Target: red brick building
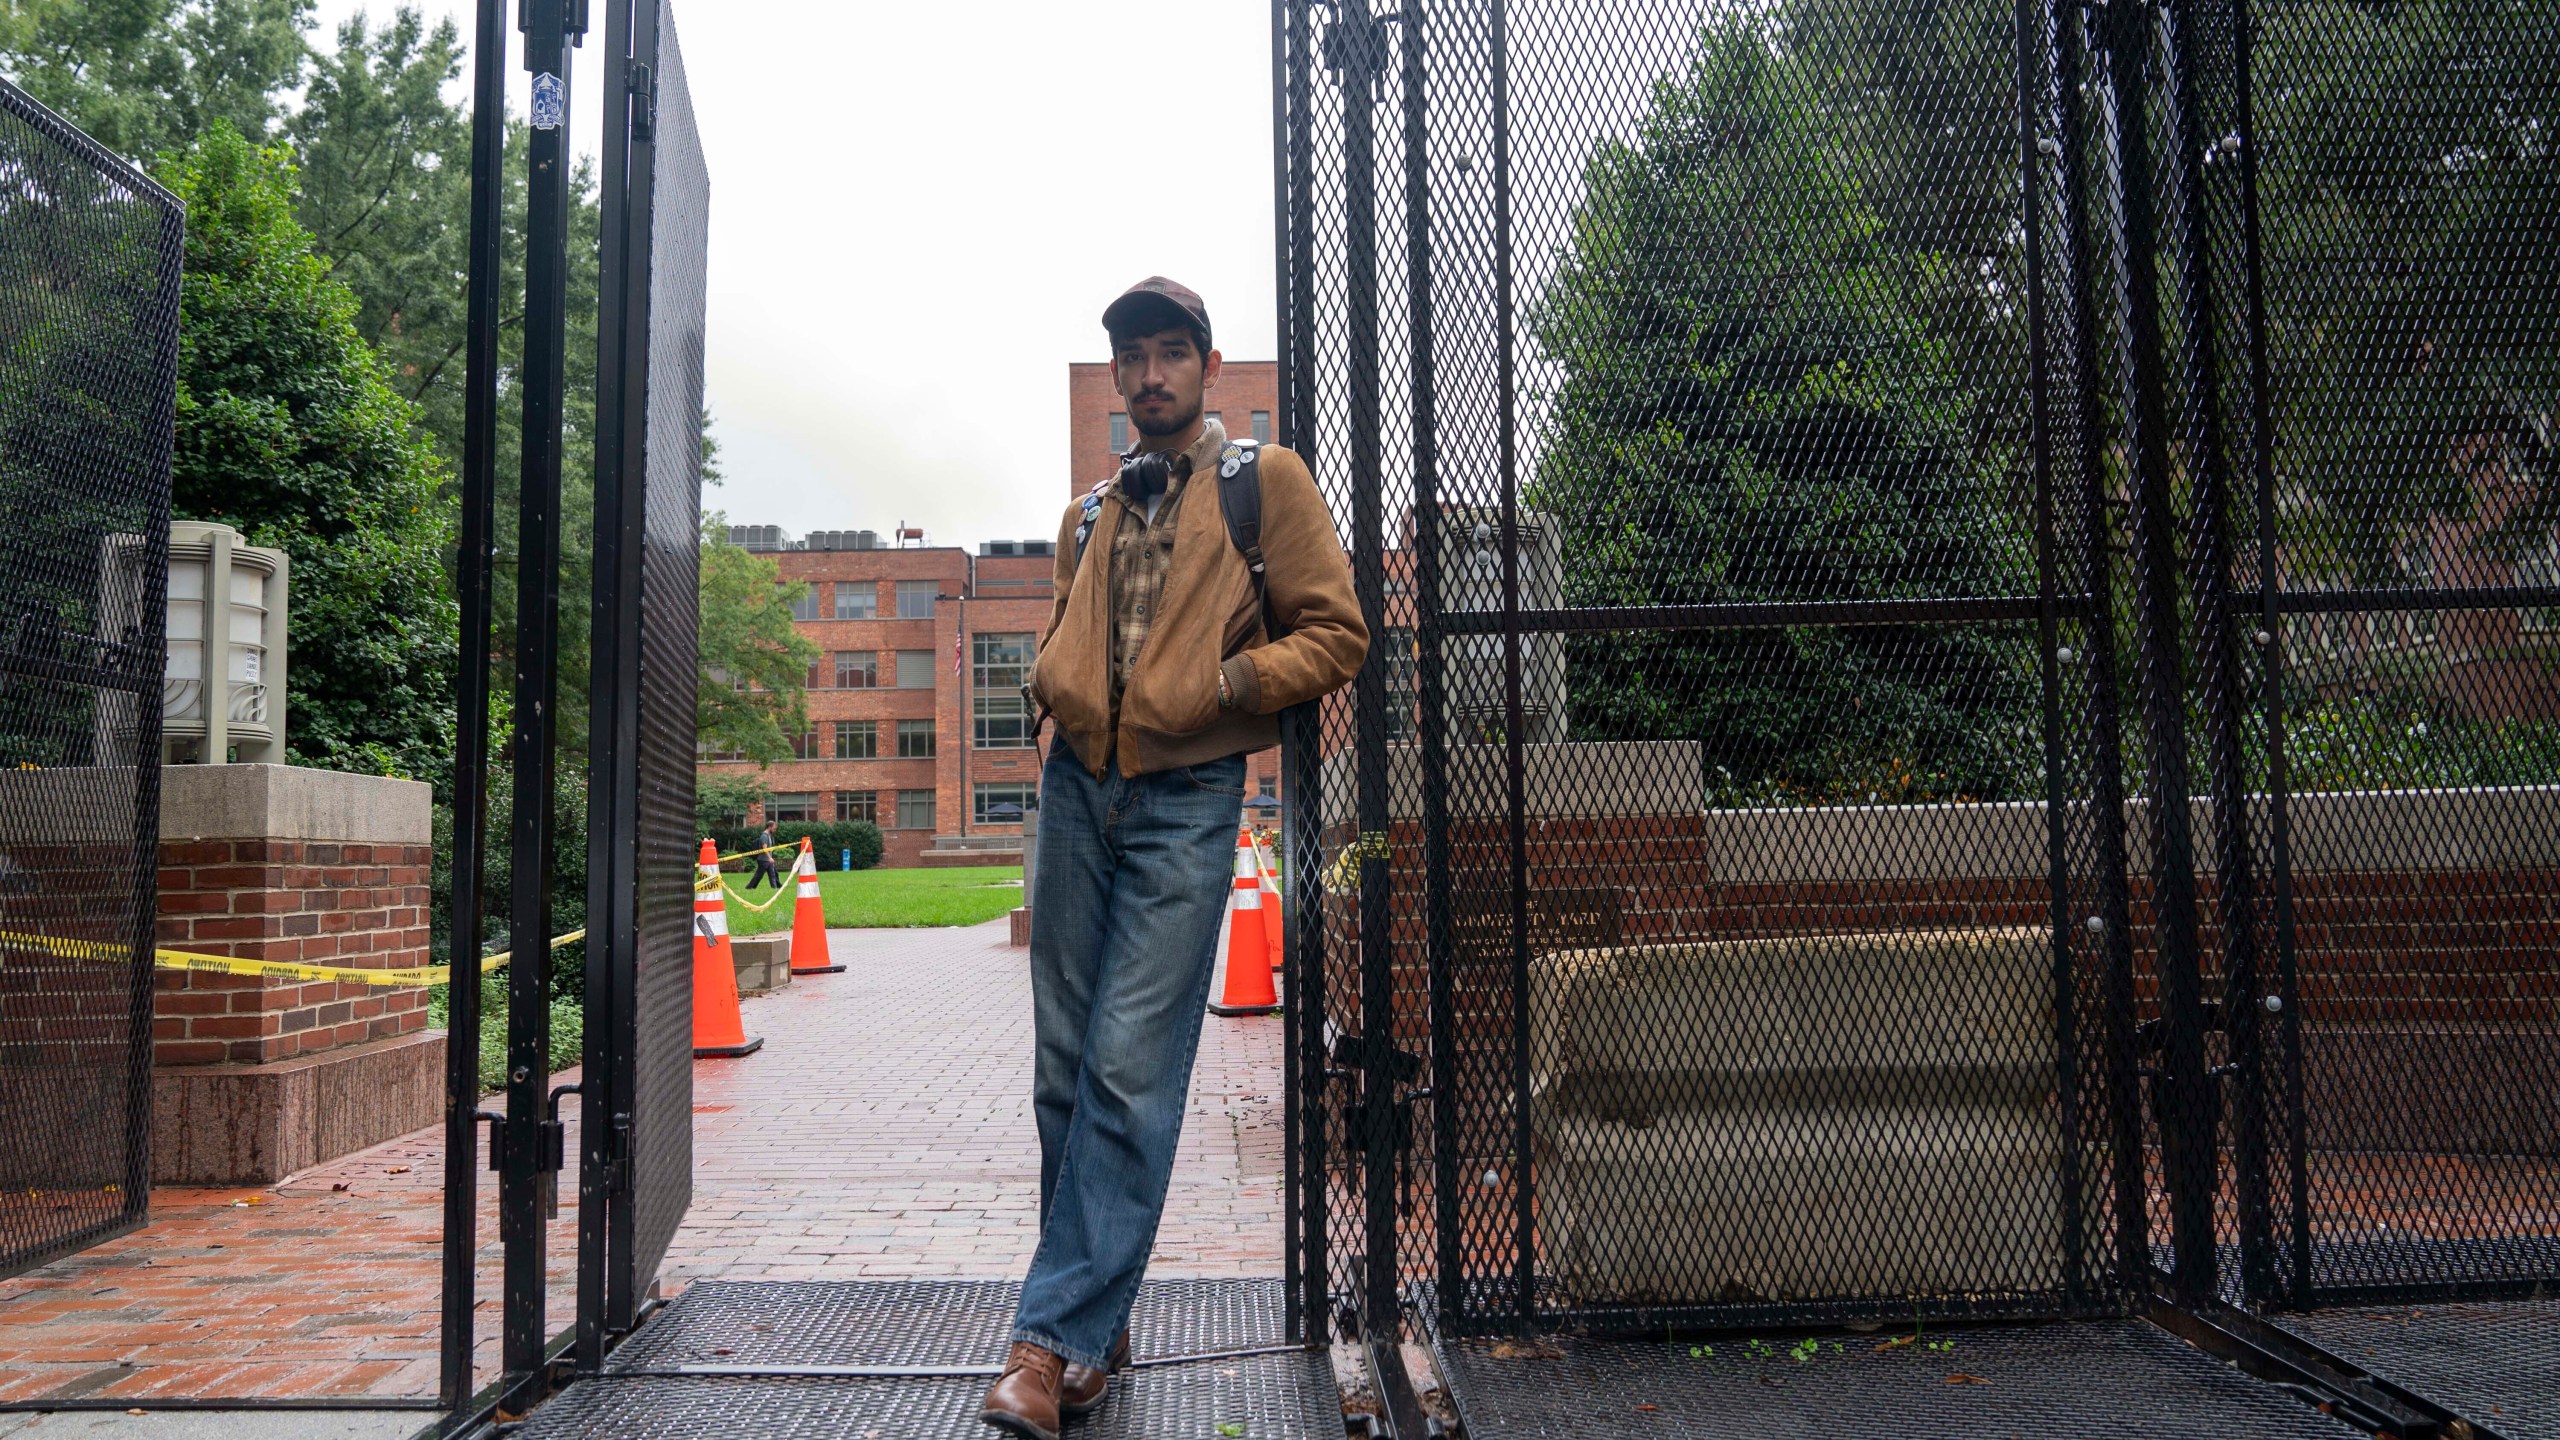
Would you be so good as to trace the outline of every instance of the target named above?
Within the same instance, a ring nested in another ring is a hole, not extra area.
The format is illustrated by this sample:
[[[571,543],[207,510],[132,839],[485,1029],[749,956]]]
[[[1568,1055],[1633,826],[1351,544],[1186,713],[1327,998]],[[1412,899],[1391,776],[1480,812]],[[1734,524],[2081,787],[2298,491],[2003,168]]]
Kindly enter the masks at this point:
[[[795,741],[793,758],[768,767],[762,776],[773,792],[764,817],[776,820],[871,820],[883,830],[886,866],[928,864],[927,849],[953,852],[932,858],[948,863],[1011,861],[1018,851],[1019,820],[990,818],[994,806],[1025,804],[1036,783],[1041,751],[1029,737],[1018,685],[1051,605],[1051,540],[986,542],[974,555],[958,547],[886,544],[869,532],[818,532],[796,541],[772,527],[733,527],[733,539],[775,560],[782,581],[804,583],[795,628],[821,650],[806,679],[810,727]],[[747,763],[706,756],[706,770],[745,770]]]

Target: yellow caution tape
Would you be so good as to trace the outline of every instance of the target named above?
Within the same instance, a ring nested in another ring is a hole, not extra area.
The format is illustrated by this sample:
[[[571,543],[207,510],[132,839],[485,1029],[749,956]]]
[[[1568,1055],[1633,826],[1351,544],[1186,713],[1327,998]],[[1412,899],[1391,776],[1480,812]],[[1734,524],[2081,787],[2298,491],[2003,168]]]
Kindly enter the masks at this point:
[[[798,850],[800,841],[792,841],[731,854],[716,856],[716,860],[724,863],[728,861],[747,858],[762,854]]]
[[[450,966],[432,966],[385,969],[301,964],[155,948],[155,968],[230,974],[260,978],[349,983],[388,988],[433,986],[449,983]],[[112,963],[124,960],[131,953],[125,947],[104,942],[68,940],[56,937],[7,933],[0,935],[0,943],[41,950],[66,957]],[[480,967],[482,974],[502,967],[512,958],[511,950],[483,958]],[[550,943],[553,949],[584,939],[587,932],[581,929],[554,938]]]
[[[720,888],[733,900],[750,911],[759,913],[770,908],[784,895],[795,893],[796,889],[777,889],[762,902],[755,902],[747,899],[744,894],[726,884],[725,880],[720,883]]]

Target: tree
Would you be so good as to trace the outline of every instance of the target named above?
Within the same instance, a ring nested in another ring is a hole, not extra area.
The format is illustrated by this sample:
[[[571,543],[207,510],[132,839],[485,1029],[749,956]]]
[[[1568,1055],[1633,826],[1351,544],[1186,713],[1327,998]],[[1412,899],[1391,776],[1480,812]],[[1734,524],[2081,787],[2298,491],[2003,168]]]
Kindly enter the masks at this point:
[[[2281,0],[2258,11],[2255,69],[2270,345],[2289,560],[2306,583],[2404,584],[2403,546],[2430,514],[2475,518],[2474,465],[2501,462],[2528,493],[2489,519],[2476,544],[2507,561],[2549,546],[2560,510],[2547,439],[2560,420],[2560,257],[2550,241],[2549,218],[2560,209],[2560,68],[2549,63],[2549,8],[2516,0]]]
[[[1711,23],[1687,72],[1661,82],[1631,140],[1603,142],[1590,159],[1557,271],[1530,311],[1530,330],[1557,374],[1529,503],[1559,523],[1565,544],[1564,601],[1575,606],[2033,594],[2032,552],[2017,489],[2016,401],[1987,393],[1983,336],[2006,323],[1980,257],[1949,248],[1962,226],[1913,224],[1875,147],[1894,128],[1886,90],[1794,46],[1800,37],[1778,18],[1750,17]],[[1801,800],[1979,798],[2013,795],[2034,772],[2032,651],[2023,632],[1979,626],[1632,632],[1574,638],[1568,674],[1576,734],[1589,738],[1705,738],[1735,796]]]
[[[821,652],[793,628],[792,604],[807,589],[803,583],[782,584],[775,562],[727,542],[725,515],[714,511],[704,515],[701,545],[698,737],[714,753],[739,753],[761,764],[788,758],[792,739],[806,728],[806,674]]]
[[[215,122],[226,122],[245,135],[264,139],[282,109],[277,98],[301,79],[312,0],[12,0],[0,14],[0,64],[15,82],[105,145],[139,164],[183,148]]]
[[[461,353],[467,276],[470,118],[458,97],[464,49],[451,20],[428,28],[414,9],[403,7],[377,29],[360,13],[339,28],[336,51],[317,59],[301,105],[283,127],[299,158],[303,182],[297,211],[334,277],[359,298],[358,330],[384,353],[396,385],[425,412],[425,422],[451,463],[460,457]]]
[[[294,220],[295,174],[286,150],[256,145],[219,120],[190,149],[162,163],[158,177],[188,205],[173,506],[176,515],[233,524],[256,544],[282,549],[291,556],[289,741],[296,761],[317,766],[432,773],[449,763],[458,621],[443,565],[452,532],[441,464],[416,427],[417,410],[392,389],[382,361],[355,330],[358,301],[313,252],[310,234]]]

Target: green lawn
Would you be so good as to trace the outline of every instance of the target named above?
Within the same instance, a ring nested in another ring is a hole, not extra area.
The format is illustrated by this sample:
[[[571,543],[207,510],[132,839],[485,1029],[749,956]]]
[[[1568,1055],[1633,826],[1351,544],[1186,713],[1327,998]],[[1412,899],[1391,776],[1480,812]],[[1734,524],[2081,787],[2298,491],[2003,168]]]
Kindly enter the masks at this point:
[[[1022,904],[1020,866],[821,871],[817,877],[829,927],[904,927],[967,926],[1000,917]],[[745,936],[790,928],[795,901],[787,896],[758,913],[740,904],[734,892],[743,884],[739,876],[725,876],[733,890],[727,902],[731,933]],[[761,902],[770,892],[759,886],[752,897]]]

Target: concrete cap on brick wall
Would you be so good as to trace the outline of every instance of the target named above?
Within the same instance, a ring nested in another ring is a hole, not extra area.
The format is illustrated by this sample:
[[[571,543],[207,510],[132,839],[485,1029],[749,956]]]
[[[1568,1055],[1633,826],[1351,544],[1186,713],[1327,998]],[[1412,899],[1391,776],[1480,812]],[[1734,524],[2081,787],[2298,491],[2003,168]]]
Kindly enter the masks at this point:
[[[230,764],[170,766],[161,769],[161,834],[162,841],[254,837],[381,844],[428,844],[432,837],[432,789],[426,782],[280,765]]]

